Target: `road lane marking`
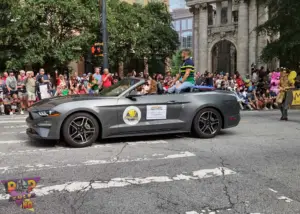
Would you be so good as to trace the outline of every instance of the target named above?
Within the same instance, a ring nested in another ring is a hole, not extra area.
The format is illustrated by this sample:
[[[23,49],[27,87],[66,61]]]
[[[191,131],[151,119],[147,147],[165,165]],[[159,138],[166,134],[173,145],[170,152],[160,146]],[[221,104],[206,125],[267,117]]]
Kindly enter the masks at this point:
[[[113,146],[106,144],[102,144],[104,145],[99,145],[92,147],[78,148],[74,148],[58,147],[60,146],[52,147],[56,149],[35,149],[21,150],[11,151],[7,153],[1,152],[0,151],[0,156],[8,156],[21,155],[25,155],[37,153],[58,152],[70,150],[72,151],[77,150],[81,151],[82,150],[93,148],[109,148]]]
[[[0,132],[0,135],[8,135],[21,134],[26,134],[26,131],[22,131],[20,132]]]
[[[18,125],[14,126],[5,126],[2,128],[7,129],[20,128],[26,128],[29,126],[25,125]]]
[[[26,121],[24,120],[3,120],[5,121],[1,120],[0,123],[1,124],[17,123],[26,123]]]
[[[67,193],[79,191],[88,191],[91,189],[97,190],[98,189],[117,188],[129,186],[134,185],[141,185],[155,183],[162,183],[178,181],[197,180],[204,179],[210,177],[216,177],[232,175],[237,173],[225,167],[220,167],[218,168],[193,171],[190,175],[185,175],[179,174],[173,177],[165,176],[154,176],[142,178],[139,177],[135,178],[131,177],[119,178],[113,178],[109,180],[105,181],[92,181],[94,182],[86,181],[85,182],[79,181],[69,182],[62,184],[55,185],[49,186],[42,186],[38,185],[33,191],[37,196],[43,196],[51,194],[57,191],[63,193]],[[10,196],[7,194],[0,194],[0,200],[7,200]]]
[[[57,165],[41,164],[31,165],[27,164],[27,165],[14,166],[12,167],[8,166],[0,167],[0,172],[1,174],[10,173],[16,171],[28,172],[33,171],[37,171],[44,170],[61,168],[76,167],[86,166],[99,165],[117,163],[121,163],[138,162],[147,161],[164,160],[173,159],[184,158],[193,157],[197,156],[193,153],[186,151],[185,152],[181,152],[177,154],[165,155],[167,156],[161,157],[157,157],[155,154],[150,157],[139,158],[131,159],[121,158],[123,159],[112,159],[94,160],[90,160],[75,164]],[[200,174],[196,176],[204,176]]]
[[[25,119],[29,116],[0,116],[1,119],[9,120],[13,119],[11,120],[24,119]]]
[[[285,196],[281,196],[276,199],[281,200],[283,200],[288,203],[292,202],[293,200]]]
[[[17,153],[20,154],[29,154],[43,152],[58,152],[66,150],[79,150],[95,148],[112,147],[112,145],[117,145],[115,144],[103,144],[101,145],[95,145],[91,147],[79,148],[75,148],[57,147],[55,148],[57,149],[38,149],[22,150],[10,151],[9,153],[1,152],[0,151],[0,156],[12,155]],[[159,140],[155,141],[143,141],[131,142],[127,144],[130,146],[134,146],[148,144],[166,144],[169,142],[162,140]],[[30,140],[12,140],[10,141],[0,141],[0,144],[19,144],[23,143],[30,142]],[[122,145],[123,144],[128,142],[121,142]],[[119,145],[121,143],[116,143]],[[58,149],[56,148],[60,148],[61,149]]]
[[[168,142],[164,140],[156,140],[154,141],[143,141],[129,142],[128,145],[133,145],[131,146],[135,145],[148,144],[167,144]]]
[[[22,143],[29,142],[29,140],[11,140],[9,141],[0,141],[0,144],[18,144]]]
[[[271,188],[269,188],[269,190],[275,193],[277,193],[279,192]]]

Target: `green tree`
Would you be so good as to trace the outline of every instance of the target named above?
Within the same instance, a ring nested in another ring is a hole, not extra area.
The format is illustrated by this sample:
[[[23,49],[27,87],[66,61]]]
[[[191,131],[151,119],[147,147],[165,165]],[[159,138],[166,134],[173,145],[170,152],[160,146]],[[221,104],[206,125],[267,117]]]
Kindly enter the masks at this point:
[[[108,21],[109,43],[109,51],[110,63],[115,62],[123,62],[128,63],[133,59],[153,58],[163,62],[165,57],[171,57],[177,48],[179,43],[178,34],[171,26],[172,18],[165,5],[162,3],[151,2],[144,7],[142,5],[136,4],[131,5],[125,2],[121,2],[117,0],[110,0],[108,3]]]
[[[146,14],[150,14],[149,18],[149,22],[145,30],[146,34],[145,35],[145,39],[141,41],[142,43],[147,42],[149,47],[151,57],[156,57],[158,56],[164,59],[167,57],[171,57],[175,52],[178,48],[179,44],[179,39],[178,34],[172,27],[172,17],[168,10],[167,6],[161,2],[151,2],[145,6]]]
[[[279,38],[270,41],[264,49],[262,53],[262,59],[267,62],[271,60],[276,57],[280,59],[281,63],[286,66],[294,69],[298,68],[300,60],[300,0],[259,0],[259,4],[264,4],[269,7],[269,18],[267,22],[261,25],[257,29],[257,31],[262,34],[266,34],[272,37],[272,36],[280,34]]]
[[[23,0],[21,4],[17,3],[13,5],[13,10],[9,7],[2,13],[4,18],[10,22],[0,29],[1,44],[6,43],[8,48],[7,53],[7,66],[10,68],[20,68],[33,65],[45,66],[51,69],[64,69],[70,61],[76,60],[83,56],[89,51],[92,44],[97,41],[101,41],[101,18],[99,1],[95,0]],[[109,55],[109,62],[114,66],[121,62],[128,63],[133,59],[151,58],[162,61],[166,57],[172,55],[177,48],[178,44],[178,35],[171,27],[171,16],[164,4],[160,3],[150,3],[145,7],[136,3],[132,5],[118,0],[108,0],[107,5],[108,41]],[[4,0],[12,5],[13,0]],[[101,57],[95,60],[100,61]]]
[[[44,65],[46,63],[50,69],[62,69],[66,67],[70,61],[79,59],[86,51],[89,47],[90,40],[94,40],[94,35],[89,31],[95,20],[90,11],[89,8],[84,5],[81,0],[24,0],[22,4],[16,9],[14,16],[15,22],[10,27],[8,32],[12,34],[15,33],[17,38],[16,44],[20,49],[19,53],[8,61],[7,66],[10,67],[22,67],[25,65],[30,66],[34,64]]]
[[[13,23],[14,21],[13,12],[18,4],[19,2],[16,0],[2,0],[0,3],[0,71],[3,71],[5,68],[5,62],[18,51],[18,47],[14,45],[16,41],[16,37],[8,31],[8,30]]]

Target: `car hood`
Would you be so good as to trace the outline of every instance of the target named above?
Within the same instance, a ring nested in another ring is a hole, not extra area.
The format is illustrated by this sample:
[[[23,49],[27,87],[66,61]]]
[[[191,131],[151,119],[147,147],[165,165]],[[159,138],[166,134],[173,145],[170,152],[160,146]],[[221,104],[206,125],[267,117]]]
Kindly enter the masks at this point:
[[[86,94],[82,95],[73,95],[65,96],[55,97],[44,99],[38,102],[31,106],[32,109],[41,109],[45,110],[45,109],[49,110],[58,105],[70,102],[79,101],[89,100],[102,99],[106,99],[109,97],[98,96],[100,95],[93,95]]]

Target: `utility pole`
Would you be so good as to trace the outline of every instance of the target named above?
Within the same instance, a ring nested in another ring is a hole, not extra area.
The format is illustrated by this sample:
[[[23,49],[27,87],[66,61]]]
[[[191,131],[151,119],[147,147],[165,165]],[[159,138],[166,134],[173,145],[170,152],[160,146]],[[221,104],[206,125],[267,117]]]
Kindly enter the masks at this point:
[[[101,9],[102,17],[102,29],[100,29],[100,32],[102,32],[103,51],[103,69],[108,68],[109,68],[108,59],[108,54],[107,33],[107,21],[106,4],[106,0],[99,0],[99,3],[101,6],[100,1],[102,1],[102,11]]]

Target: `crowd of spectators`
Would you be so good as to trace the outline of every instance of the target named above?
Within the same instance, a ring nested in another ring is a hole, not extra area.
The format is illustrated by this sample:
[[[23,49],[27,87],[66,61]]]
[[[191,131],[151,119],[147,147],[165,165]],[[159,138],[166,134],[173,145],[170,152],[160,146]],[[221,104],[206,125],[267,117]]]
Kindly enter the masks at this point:
[[[100,68],[95,68],[95,73],[84,74],[80,77],[76,72],[71,76],[60,74],[57,71],[53,76],[45,73],[44,69],[40,69],[36,76],[33,71],[26,71],[22,70],[18,72],[13,71],[5,72],[0,76],[0,114],[8,114],[12,115],[16,113],[24,114],[24,111],[36,102],[42,99],[49,98],[55,96],[63,96],[79,94],[97,94],[101,89],[110,87],[112,84],[116,83],[119,79],[117,74],[110,74],[108,69],[104,69],[103,74],[100,74]]]
[[[117,73],[111,74],[108,69],[104,69],[102,73],[99,68],[95,68],[94,74],[90,73],[79,76],[76,72],[71,76],[56,73],[52,76],[45,73],[44,69],[40,69],[36,75],[31,71],[26,72],[22,70],[16,73],[15,71],[5,72],[0,77],[0,114],[13,114],[17,113],[24,114],[24,111],[34,103],[42,99],[57,96],[64,96],[78,94],[98,94],[102,89],[107,88],[121,80]],[[240,104],[241,109],[258,110],[265,110],[277,108],[276,99],[278,92],[278,88],[280,73],[280,69],[270,72],[261,67],[260,69],[252,68],[251,75],[246,75],[244,78],[237,72],[231,75],[228,73],[212,73],[206,72],[202,74],[199,72],[195,72],[195,85],[213,87],[219,90],[229,90],[234,92]],[[160,91],[162,93],[166,92],[173,82],[175,77],[171,76],[171,72],[167,72],[164,76],[161,74],[154,74],[151,76],[142,72],[138,73],[133,71],[128,73],[128,77],[136,77],[145,78],[149,83],[149,87],[140,90],[144,93],[150,93]],[[157,88],[159,86],[162,88]]]
[[[246,109],[251,110],[267,110],[277,108],[276,98],[279,92],[280,72],[287,68],[279,68],[275,70],[271,71],[267,70],[263,67],[259,68],[261,69],[253,68],[251,70],[251,75],[247,75],[243,78],[237,71],[233,75],[229,75],[229,73],[212,74],[207,72],[201,76],[198,72],[198,83],[196,79],[196,84],[203,84],[209,85],[221,90],[228,90],[233,91],[236,95],[239,102],[242,110]],[[296,88],[300,88],[299,82],[300,81],[296,80]]]

